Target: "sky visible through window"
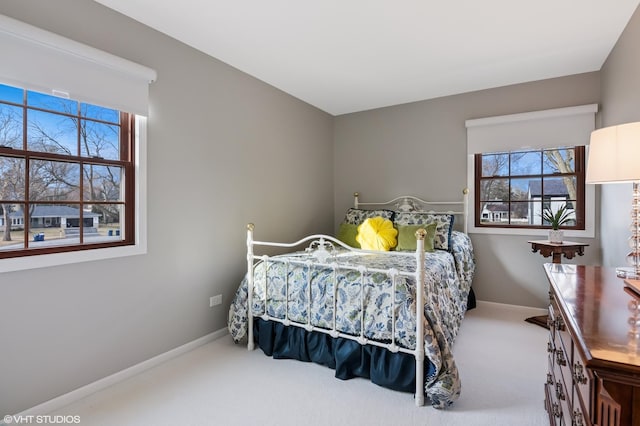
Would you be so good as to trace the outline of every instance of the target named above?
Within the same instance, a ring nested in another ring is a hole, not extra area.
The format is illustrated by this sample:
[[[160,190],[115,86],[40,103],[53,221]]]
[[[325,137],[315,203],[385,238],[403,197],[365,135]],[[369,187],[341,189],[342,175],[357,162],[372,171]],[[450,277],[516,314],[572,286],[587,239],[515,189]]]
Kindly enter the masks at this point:
[[[54,144],[63,153],[71,155],[94,156],[110,159],[119,159],[119,112],[116,110],[31,91],[27,91],[27,105],[35,109],[29,109],[27,119],[27,141],[28,149],[38,150],[44,148],[38,145],[48,144],[47,150],[51,149]],[[8,140],[12,140],[14,144],[22,142],[22,126],[17,124],[22,122],[24,110],[19,106],[15,106],[2,103],[0,107],[0,130],[4,133],[0,137],[6,145]],[[0,100],[22,105],[24,101],[24,93],[22,89],[0,84]],[[77,152],[77,125],[78,109],[82,118],[82,131],[86,132],[93,142],[89,144],[81,144],[81,153]]]

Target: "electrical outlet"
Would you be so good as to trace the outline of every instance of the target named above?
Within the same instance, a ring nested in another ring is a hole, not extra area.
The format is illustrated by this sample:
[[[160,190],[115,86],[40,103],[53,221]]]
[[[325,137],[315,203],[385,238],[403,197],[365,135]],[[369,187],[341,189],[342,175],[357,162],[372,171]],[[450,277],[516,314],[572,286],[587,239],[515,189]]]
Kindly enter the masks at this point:
[[[222,304],[222,294],[210,297],[210,307],[216,306]]]

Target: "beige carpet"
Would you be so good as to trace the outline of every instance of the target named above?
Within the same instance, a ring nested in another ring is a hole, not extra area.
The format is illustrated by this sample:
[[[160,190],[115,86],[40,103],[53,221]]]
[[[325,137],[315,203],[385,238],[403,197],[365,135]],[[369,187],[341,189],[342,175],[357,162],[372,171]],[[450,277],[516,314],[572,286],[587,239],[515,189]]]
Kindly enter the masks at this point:
[[[546,329],[525,323],[524,318],[541,313],[533,310],[480,302],[478,308],[469,312],[464,321],[454,349],[463,385],[461,397],[452,408],[444,411],[427,406],[416,408],[412,395],[383,389],[363,379],[344,381],[333,378],[333,370],[317,365],[287,360],[275,360],[267,357],[259,350],[248,352],[246,348],[234,345],[228,335],[121,383],[101,391],[50,415],[79,415],[83,426],[116,426],[169,425],[173,426],[248,425],[349,425],[476,425],[535,426],[548,424],[548,418],[543,407],[543,385],[546,375]]]

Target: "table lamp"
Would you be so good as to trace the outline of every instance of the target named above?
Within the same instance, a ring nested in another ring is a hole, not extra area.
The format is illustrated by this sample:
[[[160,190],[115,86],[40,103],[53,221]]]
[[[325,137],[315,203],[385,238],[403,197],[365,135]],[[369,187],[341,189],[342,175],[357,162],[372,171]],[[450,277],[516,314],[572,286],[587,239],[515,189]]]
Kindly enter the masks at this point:
[[[586,174],[585,183],[592,184],[625,183],[631,182],[633,186],[631,216],[631,220],[629,244],[631,251],[627,256],[627,262],[631,267],[620,267],[615,270],[619,278],[640,279],[640,190],[639,186],[640,176],[640,121],[603,128],[593,131],[590,138],[589,156]]]

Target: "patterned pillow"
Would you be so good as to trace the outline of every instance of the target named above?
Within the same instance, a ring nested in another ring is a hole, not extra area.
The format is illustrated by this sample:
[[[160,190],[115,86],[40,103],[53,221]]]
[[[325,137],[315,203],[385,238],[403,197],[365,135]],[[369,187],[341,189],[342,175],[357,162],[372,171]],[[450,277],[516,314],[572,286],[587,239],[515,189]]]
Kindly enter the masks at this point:
[[[376,210],[367,210],[361,209],[349,208],[347,211],[343,222],[349,224],[355,225],[359,225],[367,219],[369,218],[378,217],[378,216],[393,221],[395,212],[391,210],[382,209]]]
[[[453,229],[454,215],[452,214],[445,214],[418,212],[396,212],[394,222],[395,226],[404,225],[428,225],[432,223],[437,223],[434,244],[434,248],[439,249],[448,250],[451,246],[451,234]]]

